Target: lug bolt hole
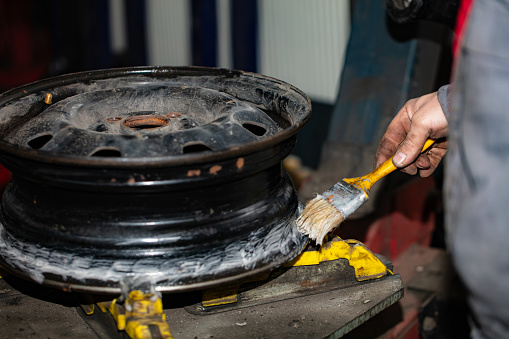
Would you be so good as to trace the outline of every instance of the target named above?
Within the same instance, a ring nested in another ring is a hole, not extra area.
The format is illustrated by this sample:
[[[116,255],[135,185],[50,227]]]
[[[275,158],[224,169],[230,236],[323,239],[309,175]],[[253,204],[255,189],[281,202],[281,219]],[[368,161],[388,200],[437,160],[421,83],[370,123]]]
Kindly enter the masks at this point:
[[[267,130],[266,128],[258,124],[250,122],[246,122],[242,124],[242,128],[243,127],[247,130],[253,134],[257,136],[262,136],[266,134]]]
[[[44,134],[29,140],[27,144],[33,149],[40,149],[50,141],[53,137],[51,134]]]

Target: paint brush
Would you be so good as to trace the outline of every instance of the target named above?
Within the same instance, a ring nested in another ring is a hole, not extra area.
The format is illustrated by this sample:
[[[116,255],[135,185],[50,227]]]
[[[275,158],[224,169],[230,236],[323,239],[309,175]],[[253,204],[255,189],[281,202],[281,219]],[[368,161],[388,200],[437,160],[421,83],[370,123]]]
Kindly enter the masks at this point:
[[[326,234],[334,230],[346,218],[354,212],[369,199],[368,193],[374,183],[397,169],[392,160],[392,156],[372,172],[364,176],[355,178],[345,178],[321,194],[317,194],[315,198],[308,202],[302,213],[297,220],[297,227],[300,232],[308,235],[311,240],[315,240],[318,245],[321,245]],[[428,138],[421,152],[422,153],[428,149],[436,141]]]

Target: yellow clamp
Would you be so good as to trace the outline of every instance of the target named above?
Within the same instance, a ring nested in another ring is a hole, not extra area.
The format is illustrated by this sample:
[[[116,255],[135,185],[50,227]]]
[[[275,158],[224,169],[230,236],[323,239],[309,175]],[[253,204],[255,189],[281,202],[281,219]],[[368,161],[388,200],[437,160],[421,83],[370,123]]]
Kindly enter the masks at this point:
[[[118,330],[125,330],[129,337],[135,339],[141,339],[164,338],[169,339],[173,338],[170,332],[163,309],[162,300],[156,293],[145,293],[138,290],[130,291],[123,306],[118,304],[116,299],[110,302],[106,302],[96,303],[103,313],[108,310],[113,316],[117,324]],[[154,336],[152,335],[153,331],[159,332]]]
[[[296,266],[300,266],[317,265],[321,262],[335,260],[343,258],[348,260],[349,264],[354,268],[356,279],[362,281],[384,277],[388,272],[391,273],[383,263],[363,244],[356,240],[344,240],[336,236],[331,240],[325,243],[319,250],[313,251],[305,251],[291,261],[284,265],[285,267]],[[271,272],[267,272],[245,280],[216,288],[205,290],[202,295],[202,307],[209,307],[235,303],[238,301],[238,291],[241,285],[247,282],[266,280]]]
[[[117,299],[113,299],[115,300],[105,302],[101,302],[97,303],[98,308],[105,314],[108,310],[112,316],[117,324],[117,329],[120,330],[124,330],[126,326],[126,321],[125,310],[123,306],[117,304]]]
[[[356,240],[344,240],[336,236],[331,240],[326,243],[316,251],[307,251],[303,252],[284,266],[297,266],[316,265],[321,262],[334,260],[343,258],[348,260],[350,266],[354,267],[356,279],[362,281],[373,279],[380,278],[386,275],[388,271],[387,267],[362,243]]]
[[[248,282],[251,282],[267,280],[271,272],[265,272],[246,279],[216,288],[209,289],[202,292],[202,300],[201,305],[204,307],[209,307],[235,303],[238,301],[238,291],[241,285]]]

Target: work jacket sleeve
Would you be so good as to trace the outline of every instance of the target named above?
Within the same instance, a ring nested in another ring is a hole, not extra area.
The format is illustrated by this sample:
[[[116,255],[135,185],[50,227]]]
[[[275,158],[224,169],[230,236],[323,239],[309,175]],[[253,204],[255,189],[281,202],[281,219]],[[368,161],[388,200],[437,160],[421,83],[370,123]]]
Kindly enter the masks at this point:
[[[445,85],[439,88],[438,92],[437,93],[438,100],[444,113],[445,117],[449,120],[450,113],[451,109],[451,93],[454,86],[454,84],[448,84],[450,85]]]

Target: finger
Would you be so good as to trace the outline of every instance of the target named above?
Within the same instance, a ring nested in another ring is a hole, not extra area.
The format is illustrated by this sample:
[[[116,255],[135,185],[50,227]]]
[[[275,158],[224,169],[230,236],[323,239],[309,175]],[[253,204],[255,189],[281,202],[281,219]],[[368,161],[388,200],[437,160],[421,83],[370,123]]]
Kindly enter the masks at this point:
[[[429,158],[427,153],[423,153],[421,154],[420,154],[415,162],[416,165],[419,170],[425,170],[430,168],[431,166],[431,162]]]
[[[402,168],[407,166],[416,160],[420,153],[429,135],[429,131],[427,129],[417,126],[413,128],[412,127],[406,138],[399,146],[394,156],[393,161],[394,165],[399,168]]]
[[[436,167],[435,166],[431,166],[429,169],[421,170],[419,170],[419,176],[423,178],[429,177],[429,176],[433,174],[436,169]]]
[[[429,160],[430,158],[431,166],[436,168],[439,164],[445,155],[448,149],[434,148],[429,151],[431,151],[428,155]]]
[[[427,153],[426,151],[426,156],[429,160],[430,164],[429,168],[420,169],[419,171],[419,175],[424,178],[429,176],[434,173],[434,172],[447,152],[446,148],[440,148],[442,147],[446,147],[447,143],[445,142],[438,146],[440,147],[435,147],[431,148]]]
[[[403,172],[410,175],[414,175],[418,173],[418,169],[414,162],[413,164],[410,165],[400,170]]]

